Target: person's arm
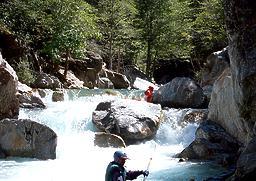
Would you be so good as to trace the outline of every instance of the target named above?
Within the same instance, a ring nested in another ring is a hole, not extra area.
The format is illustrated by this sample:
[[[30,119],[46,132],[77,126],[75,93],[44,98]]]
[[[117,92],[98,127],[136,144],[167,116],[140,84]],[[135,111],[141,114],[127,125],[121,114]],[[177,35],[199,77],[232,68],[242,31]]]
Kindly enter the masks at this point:
[[[134,180],[135,179],[140,175],[148,176],[149,172],[147,171],[128,171],[126,174],[126,179],[129,180]]]

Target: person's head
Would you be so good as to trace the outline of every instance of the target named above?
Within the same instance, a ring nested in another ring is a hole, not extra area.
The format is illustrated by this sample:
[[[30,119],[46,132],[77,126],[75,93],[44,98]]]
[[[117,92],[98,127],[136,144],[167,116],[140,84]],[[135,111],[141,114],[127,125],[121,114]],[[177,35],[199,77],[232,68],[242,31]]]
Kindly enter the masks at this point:
[[[149,86],[148,89],[152,91],[155,89],[151,86]]]
[[[114,157],[114,161],[120,163],[118,164],[124,165],[126,160],[128,159],[127,155],[125,155],[127,154],[122,151],[118,150],[117,152],[116,150],[113,156]]]

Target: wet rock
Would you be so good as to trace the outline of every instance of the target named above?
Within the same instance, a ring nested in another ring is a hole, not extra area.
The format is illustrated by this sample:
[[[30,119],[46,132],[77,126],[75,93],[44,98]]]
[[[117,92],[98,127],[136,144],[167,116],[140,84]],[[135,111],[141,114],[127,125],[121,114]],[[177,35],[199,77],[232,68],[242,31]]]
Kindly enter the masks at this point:
[[[147,139],[151,139],[156,133],[162,119],[162,113],[161,106],[145,102],[146,101],[140,101],[125,99],[116,100],[103,102],[99,103],[97,107],[92,116],[92,120],[95,126],[100,130],[105,132],[114,134],[118,135],[122,137],[126,143],[134,143],[137,141],[142,141]]]
[[[58,91],[54,91],[52,95],[52,100],[53,102],[64,101],[64,92],[60,90]]]
[[[44,89],[37,89],[38,93],[40,96],[42,98],[46,97],[46,93]]]
[[[240,145],[240,143],[236,141],[236,139],[229,135],[222,127],[215,123],[209,120],[208,120],[201,123],[196,132],[196,137],[194,141],[178,155],[178,157],[191,159],[206,160],[212,160],[220,164],[226,164],[230,165],[235,163],[234,162],[237,158],[237,153],[239,149]]]
[[[99,133],[95,133],[95,135],[94,144],[100,147],[116,147],[114,148],[126,147],[126,145],[124,141],[120,136],[113,134],[102,132],[97,132]]]
[[[0,121],[0,142],[2,153],[6,156],[28,157],[40,159],[55,159],[56,157],[57,136],[55,132],[48,127],[44,125],[38,123],[27,119],[4,119]]]
[[[25,108],[46,108],[46,106],[43,102],[40,97],[36,96],[31,93],[22,93],[24,94],[19,94],[18,97],[20,105],[20,107]]]

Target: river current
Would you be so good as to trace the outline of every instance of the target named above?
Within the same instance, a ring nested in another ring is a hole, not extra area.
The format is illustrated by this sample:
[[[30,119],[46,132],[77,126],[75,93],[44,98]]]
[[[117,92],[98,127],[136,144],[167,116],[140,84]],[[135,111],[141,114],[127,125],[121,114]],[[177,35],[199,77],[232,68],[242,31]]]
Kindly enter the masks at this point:
[[[98,181],[103,181],[106,167],[109,162],[113,160],[113,154],[116,148],[101,148],[94,145],[94,134],[96,130],[91,121],[92,113],[99,102],[110,99],[141,99],[143,95],[143,91],[133,90],[105,90],[95,89],[93,90],[84,89],[80,90],[68,90],[65,95],[65,100],[62,102],[51,102],[52,91],[48,91],[46,96],[43,100],[47,107],[46,109],[20,109],[19,119],[28,118],[48,126],[56,132],[58,136],[56,155],[56,160],[41,160],[26,158],[11,157],[6,159],[0,159],[0,181]],[[146,180],[149,181],[175,181],[202,180],[215,175],[221,172],[222,168],[211,163],[201,162],[179,162],[177,158],[173,158],[174,155],[180,152],[193,141],[197,124],[189,124],[185,127],[173,126],[180,118],[182,114],[182,110],[178,109],[171,109],[171,115],[161,125],[154,139],[140,144],[127,146],[124,150],[130,158],[126,163],[127,170],[146,170],[150,159],[152,159],[149,166],[149,175]],[[137,180],[143,180],[143,176],[139,176]]]

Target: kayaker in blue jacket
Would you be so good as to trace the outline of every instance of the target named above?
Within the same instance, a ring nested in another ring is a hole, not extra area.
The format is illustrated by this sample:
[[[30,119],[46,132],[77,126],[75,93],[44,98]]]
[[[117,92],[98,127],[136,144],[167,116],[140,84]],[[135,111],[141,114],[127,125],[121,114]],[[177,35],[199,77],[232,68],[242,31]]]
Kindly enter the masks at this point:
[[[126,154],[122,151],[119,151],[119,150],[114,153],[114,161],[110,162],[106,170],[105,179],[105,181],[121,181],[132,180],[136,179],[139,175],[144,175],[144,177],[149,175],[149,172],[147,171],[126,171],[126,168],[125,170],[124,165],[126,161],[128,158]]]

